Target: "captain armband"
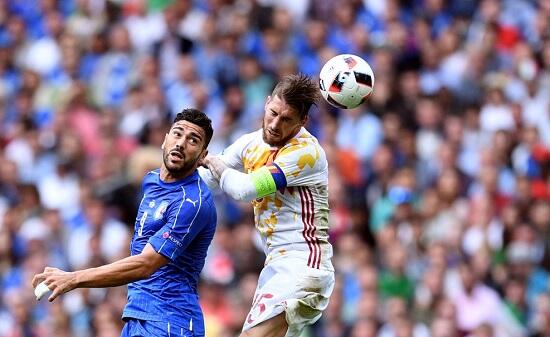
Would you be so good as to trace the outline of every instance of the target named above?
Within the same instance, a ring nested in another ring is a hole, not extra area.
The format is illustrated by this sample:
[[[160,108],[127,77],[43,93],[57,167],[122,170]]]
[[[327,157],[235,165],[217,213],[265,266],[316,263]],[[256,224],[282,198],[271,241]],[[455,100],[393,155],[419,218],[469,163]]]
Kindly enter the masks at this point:
[[[223,171],[220,181],[220,188],[236,200],[247,201],[251,201],[255,199],[260,198],[273,194],[279,189],[286,187],[287,182],[283,171],[275,164],[262,167],[248,174],[240,172],[234,169],[229,168]]]
[[[274,193],[281,188],[286,187],[286,179],[281,169],[275,164],[267,166],[264,166],[250,174],[251,179],[256,189],[257,197],[260,198]]]

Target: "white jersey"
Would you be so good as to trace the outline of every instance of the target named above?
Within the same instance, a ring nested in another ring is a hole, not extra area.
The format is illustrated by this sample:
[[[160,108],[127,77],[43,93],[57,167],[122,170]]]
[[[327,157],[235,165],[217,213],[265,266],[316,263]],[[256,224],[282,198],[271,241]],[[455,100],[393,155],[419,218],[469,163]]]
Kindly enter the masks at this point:
[[[253,201],[256,227],[262,237],[266,257],[266,265],[270,260],[287,255],[302,257],[309,267],[318,269],[333,270],[331,262],[332,254],[332,247],[328,240],[328,218],[329,214],[328,195],[328,165],[325,153],[317,139],[304,128],[281,148],[271,146],[263,141],[262,129],[241,137],[224,151],[220,158],[230,167],[245,173],[250,173],[264,166],[278,165],[286,177],[287,187],[273,194]]]

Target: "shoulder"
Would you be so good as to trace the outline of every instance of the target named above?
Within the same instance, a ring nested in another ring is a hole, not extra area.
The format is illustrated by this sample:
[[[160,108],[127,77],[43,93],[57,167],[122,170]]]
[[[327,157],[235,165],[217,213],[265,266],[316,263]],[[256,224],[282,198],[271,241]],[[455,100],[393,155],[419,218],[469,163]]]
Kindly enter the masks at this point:
[[[210,191],[204,181],[199,176],[199,178],[183,186],[180,186],[179,191],[174,189],[169,207],[172,212],[186,214],[190,217],[193,218],[199,215],[199,217],[206,216],[208,214],[215,213],[214,201]]]
[[[195,206],[201,206],[199,207],[207,206],[207,208],[214,208],[214,203],[212,194],[205,181],[198,175],[197,180],[185,186],[185,193],[184,197],[186,201],[187,201]]]
[[[189,204],[191,211],[195,211],[201,220],[202,219],[210,223],[216,223],[217,213],[213,197],[207,185],[199,175],[197,182],[195,184],[195,188],[191,189],[190,194],[186,196],[185,202]]]
[[[152,170],[150,171],[145,174],[144,179],[156,179],[160,174],[160,168],[156,168],[158,169]]]
[[[252,144],[254,144],[263,141],[262,132],[263,131],[260,129],[253,132],[245,134],[239,137],[234,143],[234,144],[239,145],[239,146],[244,148]]]
[[[160,169],[155,169],[157,170],[154,170],[147,172],[143,178],[142,183],[143,187],[149,186],[158,182],[158,180]]]
[[[318,140],[312,135],[304,129],[297,136],[293,138],[284,146],[280,150],[277,158],[284,157],[290,159],[303,160],[310,158],[316,161],[326,161],[326,156],[324,151]]]

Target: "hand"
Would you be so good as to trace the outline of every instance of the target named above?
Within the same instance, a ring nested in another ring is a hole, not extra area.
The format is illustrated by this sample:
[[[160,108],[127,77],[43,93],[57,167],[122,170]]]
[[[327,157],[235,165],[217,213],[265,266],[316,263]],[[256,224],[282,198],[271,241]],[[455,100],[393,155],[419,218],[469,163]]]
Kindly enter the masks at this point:
[[[73,272],[66,272],[57,268],[46,267],[43,273],[37,274],[33,277],[32,284],[34,289],[40,282],[45,281],[45,283],[52,292],[48,299],[49,302],[51,302],[60,295],[75,289],[77,284],[76,279],[76,274]]]
[[[205,167],[207,169],[209,169],[209,163],[212,157],[212,155],[208,154],[203,159],[199,161],[199,165]]]
[[[213,177],[219,182],[221,178],[221,176],[223,172],[227,167],[225,163],[218,156],[214,156],[208,155],[203,159],[203,165],[204,165],[209,169],[212,174]]]

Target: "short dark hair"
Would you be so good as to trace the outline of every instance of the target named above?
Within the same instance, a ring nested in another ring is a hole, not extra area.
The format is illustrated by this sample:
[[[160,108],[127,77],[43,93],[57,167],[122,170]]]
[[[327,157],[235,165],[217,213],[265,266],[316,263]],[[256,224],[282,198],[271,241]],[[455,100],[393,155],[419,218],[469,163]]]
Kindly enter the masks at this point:
[[[212,137],[213,133],[212,123],[208,116],[203,112],[197,109],[193,108],[187,108],[182,110],[182,112],[178,113],[174,119],[173,123],[184,120],[192,123],[200,127],[204,130],[206,138],[205,141],[204,148],[208,148],[207,147]]]
[[[291,74],[282,78],[275,87],[272,93],[272,96],[277,96],[281,99],[288,105],[299,113],[301,118],[304,119],[308,114],[309,110],[313,104],[316,104],[320,97],[320,92],[319,85],[313,81],[310,77],[304,74]]]

